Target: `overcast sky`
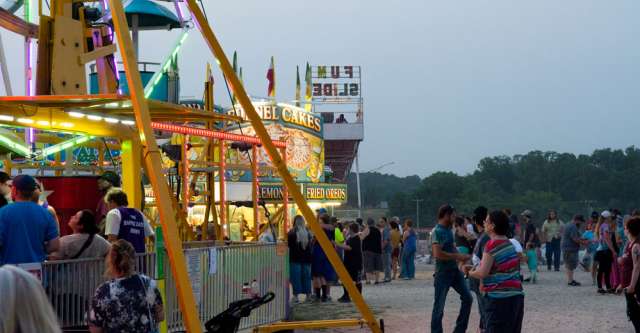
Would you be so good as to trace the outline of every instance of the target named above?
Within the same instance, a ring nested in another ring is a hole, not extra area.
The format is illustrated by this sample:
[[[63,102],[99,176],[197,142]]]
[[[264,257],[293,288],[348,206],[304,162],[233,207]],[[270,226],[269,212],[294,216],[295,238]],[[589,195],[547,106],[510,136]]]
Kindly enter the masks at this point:
[[[342,0],[307,1],[293,0],[266,1],[262,0],[205,1],[207,14],[228,55],[237,50],[248,90],[252,95],[265,96],[267,87],[265,77],[270,55],[276,58],[277,94],[280,100],[294,99],[295,65],[314,64],[363,65],[363,94],[365,98],[365,139],[361,146],[361,171],[367,171],[389,162],[395,163],[379,171],[389,173],[426,176],[441,169],[463,174],[473,172],[482,156],[523,154],[531,150],[553,150],[562,152],[587,153],[602,147],[623,148],[639,143],[638,121],[640,117],[640,2],[636,0],[542,0],[525,2],[509,0],[443,1],[425,0],[386,1]],[[214,61],[201,37],[191,34],[180,57],[182,95],[201,97],[205,63]],[[160,62],[178,36],[178,32],[142,32],[141,60]],[[21,39],[3,30],[15,93],[23,93]],[[229,105],[221,78],[217,73],[216,104]]]

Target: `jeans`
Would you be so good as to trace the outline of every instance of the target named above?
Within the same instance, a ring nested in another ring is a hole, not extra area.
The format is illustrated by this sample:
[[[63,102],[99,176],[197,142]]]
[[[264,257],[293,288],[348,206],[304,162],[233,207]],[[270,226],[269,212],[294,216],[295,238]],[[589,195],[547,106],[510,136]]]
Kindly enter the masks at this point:
[[[555,270],[558,271],[560,267],[560,257],[561,253],[560,242],[560,238],[555,238],[550,242],[546,243],[546,253],[547,266],[549,270],[551,270],[552,260],[553,256],[553,265]]]
[[[480,291],[479,288],[480,281],[476,279],[470,278],[469,281],[470,288],[476,296],[477,301],[478,305],[478,310],[480,319],[479,322],[479,327],[482,332],[486,327],[486,312],[485,308],[486,306],[484,296]]]
[[[439,333],[443,332],[442,321],[447,293],[451,287],[460,295],[461,303],[460,310],[453,333],[464,333],[467,329],[473,298],[468,288],[462,272],[455,270],[439,271],[434,274],[434,283],[435,291],[434,302],[431,321],[431,333]]]
[[[303,294],[307,295],[311,294],[311,264],[290,262],[290,282],[292,286],[294,296],[296,295]]]
[[[382,255],[382,259],[384,274],[384,280],[389,281],[391,280],[391,262],[392,264],[391,257],[391,252],[383,252]]]
[[[627,314],[636,332],[640,332],[640,291],[636,289],[635,295],[633,294],[624,293],[626,298],[627,306]]]
[[[603,280],[607,289],[611,289],[611,279],[610,279],[613,260],[612,252],[608,249],[605,250],[597,251],[595,257],[598,262],[597,283],[598,289],[602,289]]]
[[[414,261],[416,252],[414,251],[403,250],[401,254],[401,273],[400,278],[408,278],[412,279],[415,278],[415,263]]]

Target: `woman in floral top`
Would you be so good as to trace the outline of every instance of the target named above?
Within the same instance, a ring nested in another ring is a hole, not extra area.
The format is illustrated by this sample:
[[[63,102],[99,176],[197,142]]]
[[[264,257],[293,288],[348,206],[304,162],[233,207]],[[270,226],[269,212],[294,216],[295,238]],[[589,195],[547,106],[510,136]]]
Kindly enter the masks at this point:
[[[509,217],[501,211],[494,211],[487,218],[484,224],[487,233],[491,239],[486,243],[479,267],[470,272],[469,276],[478,279],[482,279],[482,291],[484,295],[486,322],[485,333],[497,332],[503,333],[514,332],[521,332],[524,309],[524,295],[520,278],[520,267],[518,255],[513,245],[506,236],[509,229]],[[465,266],[465,270],[469,271],[469,266]]]
[[[91,308],[89,316],[90,332],[95,333],[105,333],[116,332],[127,333],[132,332],[149,333],[157,331],[158,323],[164,319],[162,301],[160,293],[152,279],[144,275],[135,273],[135,251],[132,245],[124,240],[114,242],[107,256],[107,272],[113,279],[104,283],[98,287],[91,303]]]

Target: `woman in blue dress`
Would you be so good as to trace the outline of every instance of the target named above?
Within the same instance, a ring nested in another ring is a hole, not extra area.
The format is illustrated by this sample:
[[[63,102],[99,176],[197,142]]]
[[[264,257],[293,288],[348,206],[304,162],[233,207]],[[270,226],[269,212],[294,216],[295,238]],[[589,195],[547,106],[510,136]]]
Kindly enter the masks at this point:
[[[322,249],[318,241],[314,238],[314,242],[312,250],[312,274],[315,299],[325,302],[330,300],[330,289],[326,282],[335,280],[335,272],[325,253]],[[335,237],[334,227],[331,223],[329,215],[324,214],[319,216],[319,220],[324,232],[331,242],[334,243]]]

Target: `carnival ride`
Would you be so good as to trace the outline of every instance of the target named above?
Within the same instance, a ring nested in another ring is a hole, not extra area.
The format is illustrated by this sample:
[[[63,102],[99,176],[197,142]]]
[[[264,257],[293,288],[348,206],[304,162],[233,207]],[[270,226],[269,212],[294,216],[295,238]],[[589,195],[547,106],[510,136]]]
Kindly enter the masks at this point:
[[[163,153],[157,143],[157,136],[167,132],[179,136],[182,157],[190,146],[189,137],[208,138],[203,146],[207,153],[199,166],[207,175],[207,210],[225,225],[224,190],[225,151],[230,142],[240,142],[251,146],[253,161],[253,205],[255,213],[258,203],[256,192],[257,145],[264,148],[283,181],[285,190],[282,214],[286,222],[288,190],[310,226],[364,319],[273,324],[255,329],[264,332],[286,329],[347,326],[367,324],[373,332],[380,332],[381,328],[358,291],[287,169],[285,142],[271,139],[196,0],[172,1],[176,11],[175,17],[165,6],[139,6],[142,2],[153,3],[148,0],[132,0],[127,3],[128,14],[120,0],[86,2],[79,0],[52,0],[45,11],[41,0],[3,0],[0,4],[0,27],[25,37],[25,96],[13,96],[2,45],[0,40],[0,59],[8,97],[0,97],[0,145],[8,152],[3,162],[5,168],[34,169],[42,172],[49,171],[59,175],[66,169],[83,167],[74,164],[69,149],[79,144],[102,150],[121,149],[121,161],[104,161],[101,153],[97,165],[84,166],[84,171],[99,172],[107,168],[119,167],[123,177],[123,187],[136,207],[144,201],[141,186],[143,165],[152,189],[172,272],[175,279],[185,326],[189,332],[203,332],[185,264],[181,241],[184,213],[189,205],[189,158],[183,158],[181,163],[182,194],[170,190],[163,165]],[[256,137],[224,132],[225,124],[241,122],[238,117],[213,112],[213,82],[209,79],[205,85],[205,108],[201,110],[178,104],[176,99],[161,101],[151,99],[157,85],[170,70],[189,32],[194,26],[198,28],[255,131]],[[144,85],[138,66],[138,30],[159,28],[183,28],[171,53]],[[97,87],[92,94],[87,93],[87,65],[94,65]],[[215,171],[219,177],[219,219],[215,215]],[[120,72],[114,57],[119,50],[124,70]],[[191,21],[184,19],[182,8],[185,4],[191,15]],[[19,8],[24,8],[24,19],[14,15]],[[126,75],[126,80],[120,80],[120,73]],[[207,237],[207,228],[203,228],[203,236]],[[62,152],[67,152],[63,162]],[[224,232],[216,233],[221,238]]]

